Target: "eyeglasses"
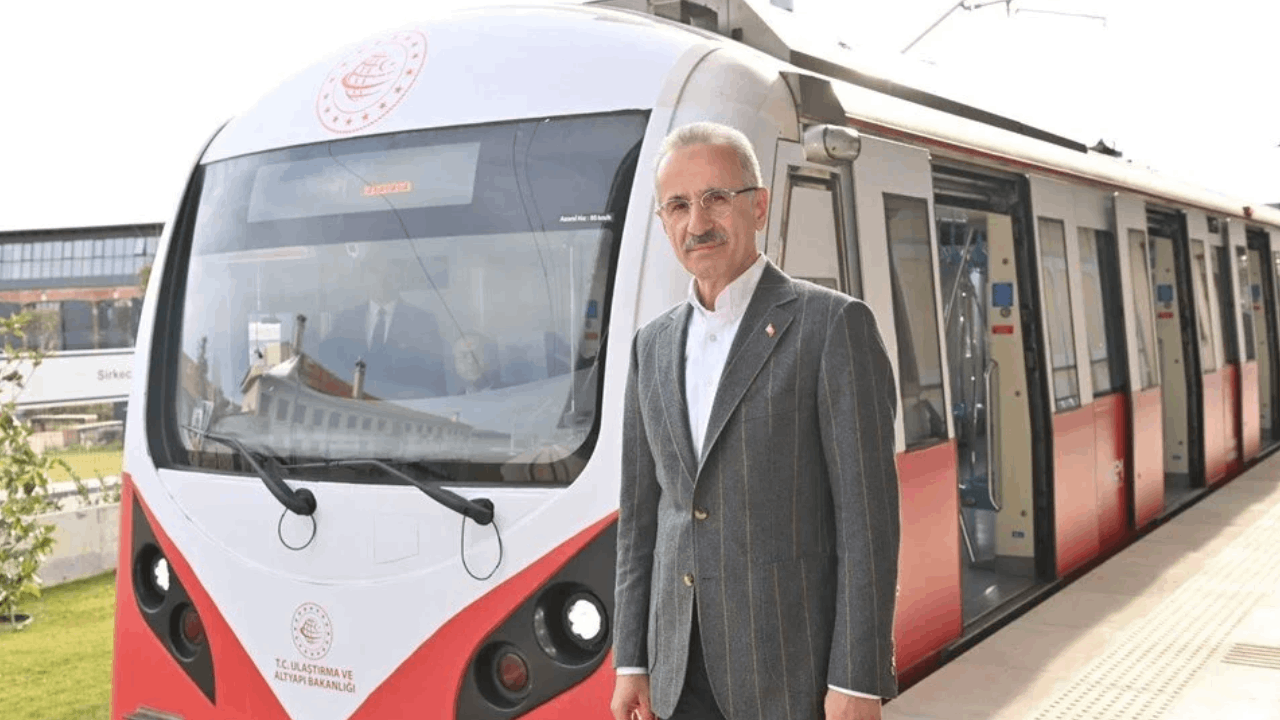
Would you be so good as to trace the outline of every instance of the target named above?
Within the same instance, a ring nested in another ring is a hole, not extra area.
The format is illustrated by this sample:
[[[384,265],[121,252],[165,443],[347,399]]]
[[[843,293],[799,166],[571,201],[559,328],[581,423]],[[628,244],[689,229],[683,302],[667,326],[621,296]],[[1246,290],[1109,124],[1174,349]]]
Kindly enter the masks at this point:
[[[722,220],[728,216],[733,199],[741,194],[763,189],[759,186],[751,186],[739,190],[711,189],[701,196],[699,203],[713,220]],[[682,223],[688,220],[692,210],[690,201],[685,198],[677,197],[668,200],[660,205],[656,211],[660,218],[669,223]]]

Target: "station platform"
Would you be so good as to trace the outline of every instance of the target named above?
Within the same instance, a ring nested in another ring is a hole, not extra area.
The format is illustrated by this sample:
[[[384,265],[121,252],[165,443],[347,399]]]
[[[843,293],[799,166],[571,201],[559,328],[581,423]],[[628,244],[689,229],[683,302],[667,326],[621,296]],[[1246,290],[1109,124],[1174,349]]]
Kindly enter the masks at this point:
[[[1210,720],[1280,720],[1280,454],[1273,454],[956,658],[885,706],[884,720]]]

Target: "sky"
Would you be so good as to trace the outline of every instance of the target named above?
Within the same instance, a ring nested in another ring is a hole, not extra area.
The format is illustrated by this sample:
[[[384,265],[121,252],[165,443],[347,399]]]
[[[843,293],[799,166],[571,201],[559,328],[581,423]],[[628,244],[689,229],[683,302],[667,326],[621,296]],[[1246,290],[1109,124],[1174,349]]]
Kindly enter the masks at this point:
[[[4,68],[0,116],[0,231],[169,220],[195,156],[212,132],[282,80],[359,39],[463,6],[533,4],[522,0],[381,0],[367,3],[333,0],[219,0],[197,13],[189,3],[125,0],[109,3],[71,0],[60,3],[24,3],[6,10],[0,29],[0,67]],[[1017,0],[953,13],[905,55],[900,52],[956,3],[950,0],[791,0],[797,20],[813,23],[815,37],[847,45],[863,58],[924,77],[935,90],[1091,145],[1102,138],[1129,160],[1253,203],[1280,202],[1280,101],[1274,88],[1280,60],[1280,4],[1271,0]]]

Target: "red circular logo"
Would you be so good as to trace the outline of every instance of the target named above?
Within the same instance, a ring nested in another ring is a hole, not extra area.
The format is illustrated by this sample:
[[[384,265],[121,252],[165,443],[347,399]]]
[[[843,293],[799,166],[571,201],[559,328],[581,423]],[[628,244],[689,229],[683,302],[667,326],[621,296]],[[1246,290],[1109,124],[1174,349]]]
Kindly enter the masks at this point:
[[[316,109],[318,118],[326,129],[336,133],[351,133],[366,129],[389,115],[415,84],[426,58],[426,37],[419,31],[403,31],[369,41],[339,62],[328,74],[317,97]]]
[[[333,628],[329,617],[323,608],[315,603],[307,602],[299,606],[293,615],[291,626],[294,644],[298,651],[308,659],[315,660],[322,658],[328,653],[333,641]]]

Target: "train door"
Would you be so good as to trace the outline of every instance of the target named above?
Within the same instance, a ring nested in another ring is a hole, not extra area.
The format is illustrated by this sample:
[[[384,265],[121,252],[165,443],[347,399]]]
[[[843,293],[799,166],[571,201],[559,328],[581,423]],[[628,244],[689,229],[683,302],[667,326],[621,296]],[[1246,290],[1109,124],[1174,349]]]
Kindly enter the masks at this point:
[[[965,169],[936,164],[933,169],[944,329],[955,429],[960,514],[962,583],[964,594],[964,619],[967,625],[1037,583],[1037,526],[1046,524],[1037,514],[1038,496],[1033,450],[1033,425],[1026,361],[1028,329],[1035,327],[1021,272],[1025,274],[1025,235],[1021,235],[1017,216],[1018,188],[1014,180],[982,176]]]
[[[889,355],[894,360],[900,401],[896,429],[897,465],[902,503],[899,593],[895,622],[898,668],[907,673],[960,637],[963,628],[959,514],[954,443],[946,349],[940,339],[941,304],[933,229],[934,208],[927,150],[865,136],[858,159],[853,164],[855,201],[864,296],[878,318],[893,318],[879,327]]]
[[[1131,450],[1128,475],[1131,479],[1131,504],[1135,529],[1145,528],[1158,519],[1164,510],[1163,404],[1157,343],[1151,243],[1148,237],[1145,204],[1138,198],[1121,194],[1114,197],[1113,206],[1122,274],[1128,280],[1124,303],[1129,384],[1130,446]]]
[[[1183,227],[1186,231],[1189,269],[1197,351],[1198,369],[1199,411],[1189,415],[1193,422],[1192,433],[1200,438],[1202,450],[1200,469],[1207,486],[1225,479],[1231,462],[1229,446],[1235,442],[1234,432],[1229,432],[1227,419],[1234,410],[1235,378],[1223,362],[1220,306],[1215,293],[1214,275],[1211,269],[1214,260],[1213,249],[1220,240],[1218,233],[1207,233],[1207,218],[1202,211],[1191,209],[1183,211]]]
[[[1044,389],[1052,399],[1053,507],[1056,570],[1059,576],[1070,573],[1098,555],[1122,543],[1128,532],[1130,491],[1127,479],[1128,431],[1127,372],[1124,361],[1122,297],[1119,293],[1119,269],[1108,196],[1099,190],[1032,176],[1030,180],[1040,265],[1042,311],[1040,317],[1048,341],[1042,355],[1050,373]]]
[[[1148,219],[1156,309],[1156,334],[1162,384],[1165,488],[1165,513],[1188,501],[1203,484],[1200,435],[1192,432],[1190,418],[1200,417],[1198,398],[1198,377],[1199,359],[1193,355],[1197,347],[1194,341],[1195,319],[1191,286],[1189,252],[1180,215],[1148,207]]]
[[[1259,413],[1261,445],[1267,447],[1275,444],[1280,437],[1280,418],[1276,417],[1280,404],[1277,397],[1277,382],[1280,378],[1280,352],[1278,352],[1274,273],[1269,271],[1271,253],[1267,233],[1254,228],[1248,228],[1246,239],[1250,294],[1258,356]]]
[[[1240,401],[1240,427],[1242,460],[1247,463],[1259,454],[1262,444],[1261,421],[1264,414],[1261,403],[1267,399],[1263,375],[1269,375],[1265,334],[1259,334],[1256,315],[1261,314],[1259,306],[1256,313],[1252,292],[1254,270],[1247,244],[1245,227],[1241,223],[1228,220],[1224,225],[1224,235],[1234,278],[1234,294],[1231,302],[1238,321],[1241,386]]]
[[[1231,248],[1224,233],[1218,233],[1217,239],[1224,243],[1212,247],[1208,258],[1212,270],[1210,278],[1215,288],[1214,306],[1221,330],[1218,338],[1221,342],[1223,383],[1221,416],[1224,462],[1224,475],[1237,473],[1242,466],[1242,440],[1241,413],[1244,388],[1254,389],[1248,365],[1241,358],[1234,298]]]

